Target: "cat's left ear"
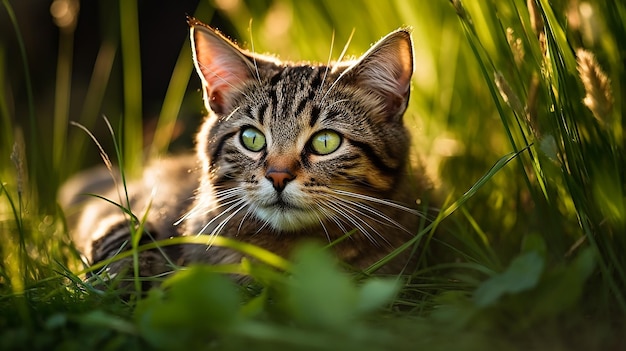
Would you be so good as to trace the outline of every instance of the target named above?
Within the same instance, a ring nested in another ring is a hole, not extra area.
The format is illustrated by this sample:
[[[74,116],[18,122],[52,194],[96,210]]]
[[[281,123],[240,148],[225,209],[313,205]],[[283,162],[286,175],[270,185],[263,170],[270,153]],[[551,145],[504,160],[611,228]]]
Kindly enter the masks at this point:
[[[407,107],[410,93],[410,83],[413,71],[413,55],[412,42],[409,28],[402,28],[387,35],[368,50],[346,73],[360,86],[364,86],[383,98],[384,108],[387,113],[387,117],[395,120],[399,120]]]
[[[205,105],[209,109],[219,114],[224,114],[232,110],[234,97],[242,93],[242,88],[253,78],[254,66],[251,58],[228,39],[212,28],[190,16],[187,21],[190,26],[190,36],[192,44],[194,64],[203,84]]]

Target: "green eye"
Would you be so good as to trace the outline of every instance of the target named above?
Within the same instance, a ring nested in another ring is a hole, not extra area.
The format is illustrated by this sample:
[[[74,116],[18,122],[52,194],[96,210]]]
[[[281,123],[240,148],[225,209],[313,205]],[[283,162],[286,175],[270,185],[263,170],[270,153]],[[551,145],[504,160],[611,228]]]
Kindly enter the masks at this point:
[[[243,129],[240,136],[241,137],[241,141],[244,147],[249,150],[255,152],[259,152],[264,148],[266,144],[266,140],[264,135],[257,129],[252,127],[248,127]]]
[[[331,153],[337,150],[341,144],[342,140],[341,136],[337,133],[331,130],[324,130],[315,134],[311,140],[310,145],[312,150],[315,154],[322,155],[326,155]]]

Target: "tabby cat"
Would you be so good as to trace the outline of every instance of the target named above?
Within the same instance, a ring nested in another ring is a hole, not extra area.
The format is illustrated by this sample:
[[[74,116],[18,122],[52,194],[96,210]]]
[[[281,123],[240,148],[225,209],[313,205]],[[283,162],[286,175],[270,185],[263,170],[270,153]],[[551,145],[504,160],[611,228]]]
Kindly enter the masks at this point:
[[[155,162],[145,170],[143,178],[127,187],[131,210],[140,218],[150,206],[142,243],[182,235],[219,235],[254,244],[286,257],[295,244],[305,239],[331,242],[350,233],[349,237],[332,246],[338,258],[356,268],[366,268],[414,236],[421,220],[416,203],[430,193],[430,183],[419,166],[412,165],[414,177],[408,175],[409,134],[403,123],[403,115],[408,103],[413,65],[412,44],[409,29],[400,29],[389,34],[358,59],[325,65],[281,62],[275,58],[242,50],[215,30],[193,18],[188,18],[195,66],[203,85],[204,100],[208,113],[197,136],[195,155],[176,155]],[[129,245],[130,221],[120,208],[101,199],[77,195],[84,193],[98,193],[107,198],[125,203],[124,191],[104,168],[78,175],[64,187],[63,203],[72,208],[82,198],[82,210],[73,231],[73,241],[91,263],[111,257]],[[204,245],[186,245],[141,253],[140,275],[149,276],[170,270],[162,254],[169,255],[170,262],[185,264],[196,262],[217,263],[237,263],[243,255],[230,249]],[[410,260],[407,255],[398,257],[382,268],[383,272],[399,272]],[[114,274],[129,267],[129,260],[119,260],[107,267]]]

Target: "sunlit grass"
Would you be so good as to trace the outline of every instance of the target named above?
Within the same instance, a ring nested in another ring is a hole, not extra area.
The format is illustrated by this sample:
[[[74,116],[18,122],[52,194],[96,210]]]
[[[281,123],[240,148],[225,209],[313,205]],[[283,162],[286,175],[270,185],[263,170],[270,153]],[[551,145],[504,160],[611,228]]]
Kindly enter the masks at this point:
[[[108,261],[86,268],[68,238],[63,215],[52,199],[59,182],[98,155],[88,155],[89,138],[68,126],[68,120],[76,120],[92,131],[103,111],[120,111],[122,116],[111,116],[113,141],[105,151],[124,165],[123,172],[131,178],[147,157],[166,153],[188,93],[198,103],[201,92],[187,90],[193,68],[187,42],[180,50],[150,146],[145,144],[142,125],[141,62],[139,47],[137,2],[122,0],[110,10],[122,21],[115,40],[103,39],[79,116],[70,116],[67,103],[71,96],[72,28],[60,34],[54,109],[51,135],[41,139],[34,107],[44,99],[33,95],[27,57],[22,57],[24,85],[8,81],[7,48],[0,41],[0,78],[6,85],[0,96],[0,300],[0,350],[28,344],[29,349],[71,348],[130,349],[181,347],[207,348],[414,349],[422,347],[445,349],[601,349],[621,346],[617,329],[624,324],[626,281],[626,193],[623,121],[624,53],[619,41],[626,37],[626,6],[620,2],[478,1],[286,1],[202,1],[194,15],[206,22],[218,17],[235,30],[226,33],[250,50],[275,53],[283,59],[321,61],[338,58],[347,43],[347,56],[364,53],[372,42],[400,26],[413,26],[415,72],[406,123],[412,133],[414,155],[423,157],[441,184],[443,205],[436,221],[416,230],[419,235],[403,249],[411,250],[419,241],[420,265],[411,277],[375,277],[375,272],[389,257],[359,275],[342,274],[321,249],[308,248],[290,261],[223,238],[182,237],[160,245],[195,242],[235,247],[258,259],[235,265],[189,268],[165,281],[165,287],[124,302],[112,287],[96,290],[82,273],[98,271]],[[123,100],[115,106],[102,106],[113,79],[121,82]],[[20,55],[27,55],[10,1],[3,0],[3,9],[13,24],[17,41]],[[14,116],[14,89],[26,89],[26,116]],[[237,287],[222,277],[228,274],[247,275],[255,283]],[[157,244],[141,246],[135,235],[128,258]]]

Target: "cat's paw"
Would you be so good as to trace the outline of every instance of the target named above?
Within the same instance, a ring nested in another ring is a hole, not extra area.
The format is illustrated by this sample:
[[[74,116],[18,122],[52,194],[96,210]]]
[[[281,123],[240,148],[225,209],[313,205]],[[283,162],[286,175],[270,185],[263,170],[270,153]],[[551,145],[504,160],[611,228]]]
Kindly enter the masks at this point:
[[[153,242],[157,234],[153,231],[149,225],[145,226],[143,233],[137,233],[132,230],[128,223],[120,223],[109,229],[106,235],[92,242],[92,264],[107,262],[103,267],[89,274],[86,279],[88,283],[100,290],[114,289],[122,293],[136,291],[138,286],[144,292],[159,284],[166,275],[173,270],[178,256],[179,247],[169,247],[157,248],[141,251],[141,246]],[[139,242],[139,249],[136,254],[129,254],[132,248],[131,241],[132,235],[141,235]]]

